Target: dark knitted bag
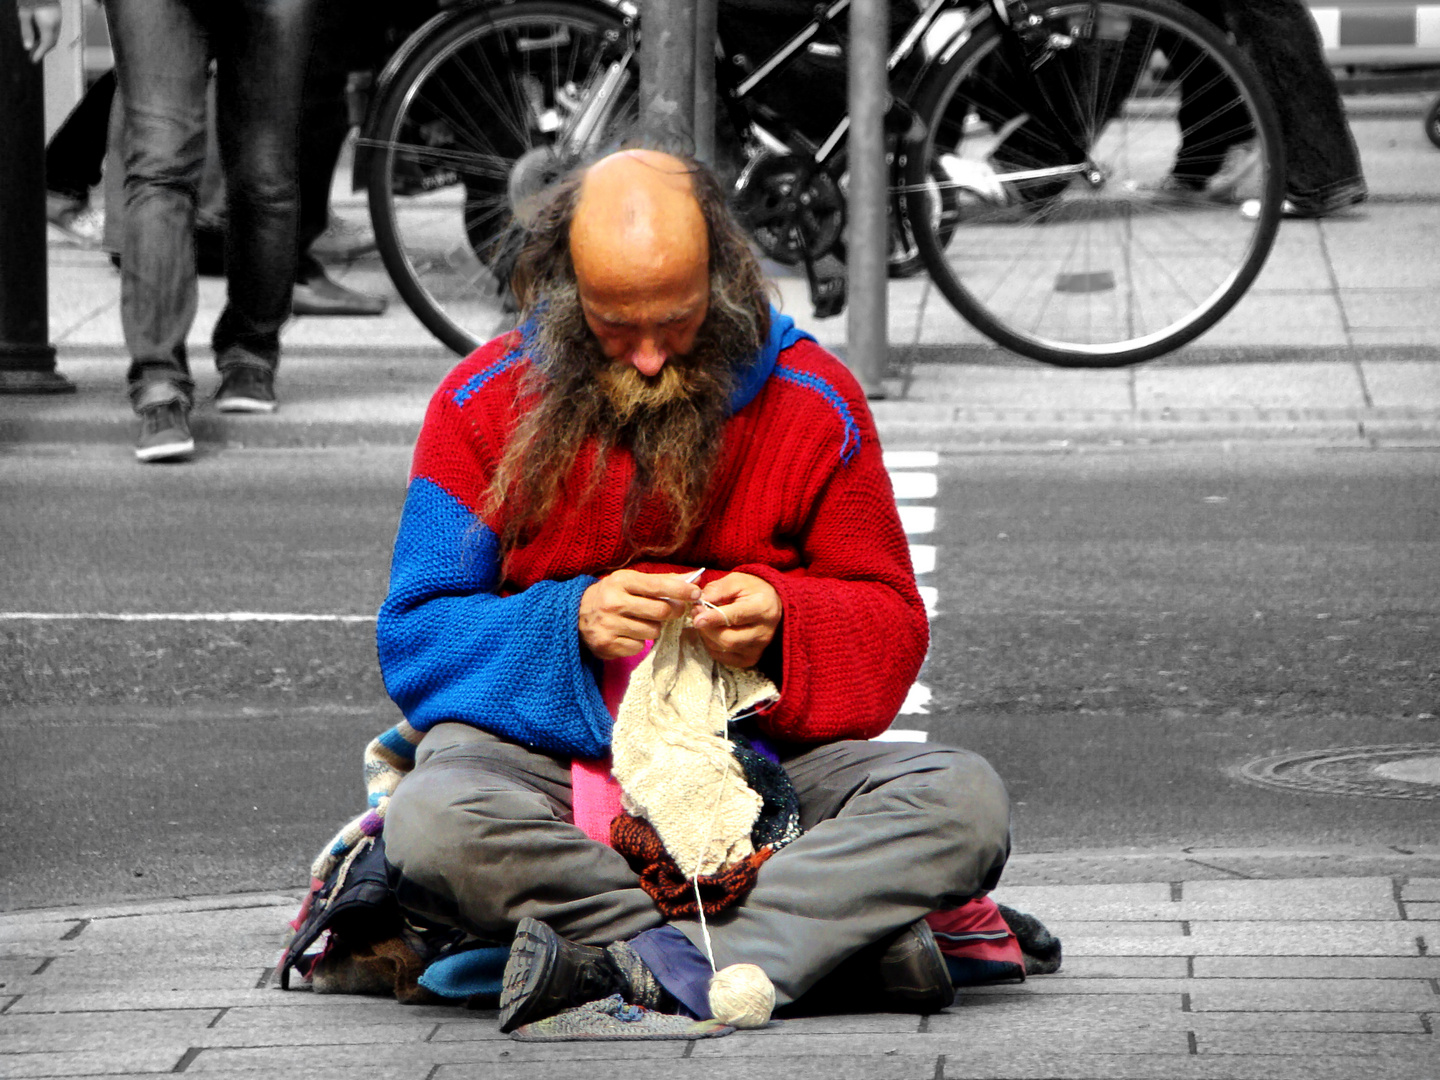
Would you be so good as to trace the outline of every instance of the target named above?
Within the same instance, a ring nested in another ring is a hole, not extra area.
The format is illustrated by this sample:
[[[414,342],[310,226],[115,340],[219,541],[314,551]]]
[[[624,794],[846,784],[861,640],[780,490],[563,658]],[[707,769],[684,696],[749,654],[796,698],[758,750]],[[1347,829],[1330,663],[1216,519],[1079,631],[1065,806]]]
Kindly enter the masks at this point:
[[[294,933],[277,969],[280,987],[289,989],[289,973],[293,967],[304,977],[310,976],[315,965],[330,947],[316,955],[306,956],[306,952],[327,930],[332,932],[331,942],[341,938],[349,948],[363,948],[401,935],[404,925],[400,910],[388,882],[383,837],[363,838],[322,884],[312,887],[292,925]]]

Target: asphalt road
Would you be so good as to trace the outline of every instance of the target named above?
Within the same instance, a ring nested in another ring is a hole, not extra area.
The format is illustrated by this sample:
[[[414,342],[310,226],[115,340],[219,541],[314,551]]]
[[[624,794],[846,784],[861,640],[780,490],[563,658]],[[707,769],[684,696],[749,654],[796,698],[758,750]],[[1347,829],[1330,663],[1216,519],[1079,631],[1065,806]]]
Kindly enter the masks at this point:
[[[1248,759],[1282,750],[1440,740],[1440,452],[1250,448],[1232,452],[1205,449],[945,456],[938,470],[936,569],[923,579],[940,590],[931,656],[922,678],[933,692],[929,714],[901,721],[985,753],[1010,783],[1021,851],[1170,844],[1265,846],[1434,843],[1440,803],[1299,795],[1244,785],[1233,771]],[[380,601],[409,458],[401,448],[222,452],[181,468],[137,468],[123,447],[27,448],[0,456],[0,606],[6,613],[292,613],[312,621],[210,622],[0,618],[0,858],[0,908],[302,885],[310,857],[361,806],[360,753],[367,739],[397,718],[375,671],[372,616]]]

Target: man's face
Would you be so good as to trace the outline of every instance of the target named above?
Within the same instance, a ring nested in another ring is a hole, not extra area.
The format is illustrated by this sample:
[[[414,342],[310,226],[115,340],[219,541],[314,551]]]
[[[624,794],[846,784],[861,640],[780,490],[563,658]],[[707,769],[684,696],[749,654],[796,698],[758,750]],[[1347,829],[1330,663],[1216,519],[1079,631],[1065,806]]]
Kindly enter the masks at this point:
[[[620,366],[631,368],[648,379],[658,376],[668,361],[690,354],[708,311],[709,275],[706,262],[653,266],[653,274],[618,273],[607,269],[577,274],[577,286],[585,320],[605,356]]]

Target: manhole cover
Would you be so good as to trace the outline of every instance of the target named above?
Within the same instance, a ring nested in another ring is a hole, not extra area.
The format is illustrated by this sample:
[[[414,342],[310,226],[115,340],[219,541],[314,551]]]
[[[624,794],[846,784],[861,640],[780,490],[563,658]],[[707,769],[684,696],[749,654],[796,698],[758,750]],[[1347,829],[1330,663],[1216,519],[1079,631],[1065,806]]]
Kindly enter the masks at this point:
[[[1264,786],[1304,792],[1402,799],[1440,800],[1440,743],[1336,748],[1296,752],[1258,759],[1241,766],[1239,773],[1241,779]]]

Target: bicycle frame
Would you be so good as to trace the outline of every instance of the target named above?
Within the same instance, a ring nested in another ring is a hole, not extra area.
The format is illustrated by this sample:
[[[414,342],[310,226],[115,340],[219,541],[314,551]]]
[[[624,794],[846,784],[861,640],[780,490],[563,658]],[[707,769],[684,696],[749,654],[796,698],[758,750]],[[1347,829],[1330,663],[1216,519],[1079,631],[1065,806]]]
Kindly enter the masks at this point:
[[[1023,33],[1038,26],[1041,20],[1027,13],[1023,2],[1014,5],[1020,20],[1012,18],[1012,0],[987,0],[972,7],[960,0],[931,0],[901,37],[887,57],[886,71],[892,73],[911,56],[948,12],[965,13],[962,24],[945,30],[934,54],[927,57],[914,82],[921,83],[933,65],[943,62],[965,43],[978,25],[993,17],[1001,27],[1007,53],[1017,70],[1028,68],[1023,51]],[[797,32],[747,76],[727,88],[728,103],[743,108],[745,100],[785,66],[829,23],[848,10],[852,0],[836,0]],[[1023,181],[1081,174],[1095,184],[1100,178],[1085,149],[1072,142],[1067,148],[1073,161],[1068,165],[1009,172],[1006,181]],[[811,154],[816,167],[833,172],[833,165],[845,143],[850,122],[847,114],[836,125]],[[794,142],[775,136],[746,111],[743,116],[746,125],[759,140],[778,152],[794,153]],[[1019,88],[1027,98],[1032,116],[1053,116],[1053,109],[1032,84]]]

